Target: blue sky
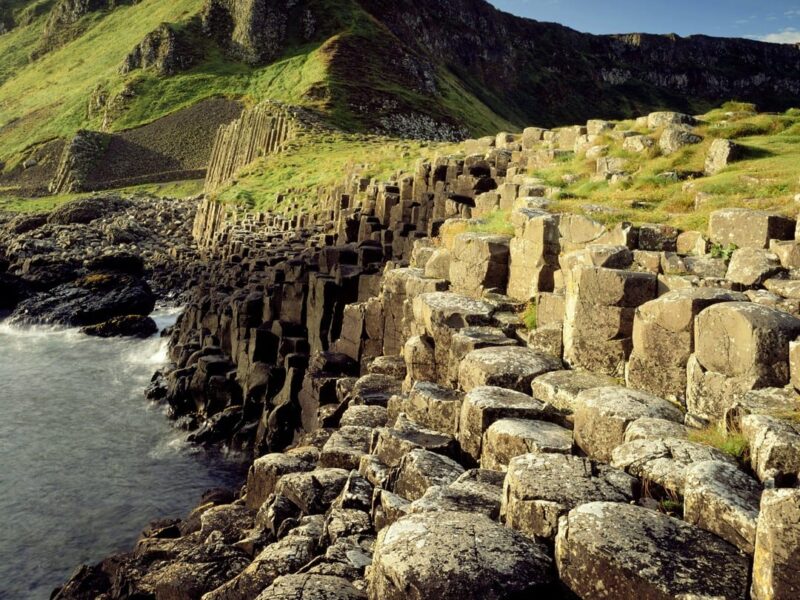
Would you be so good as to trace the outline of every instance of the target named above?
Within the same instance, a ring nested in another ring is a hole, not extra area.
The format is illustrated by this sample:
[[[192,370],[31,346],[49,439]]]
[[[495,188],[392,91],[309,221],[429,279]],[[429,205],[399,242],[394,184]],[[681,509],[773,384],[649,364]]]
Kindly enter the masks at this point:
[[[623,33],[632,32],[692,34],[700,33],[714,36],[745,37],[780,43],[800,43],[800,0],[673,0],[669,2],[654,0],[614,0],[603,2],[596,0],[488,0],[502,10],[541,21],[558,22],[578,30],[593,33]]]

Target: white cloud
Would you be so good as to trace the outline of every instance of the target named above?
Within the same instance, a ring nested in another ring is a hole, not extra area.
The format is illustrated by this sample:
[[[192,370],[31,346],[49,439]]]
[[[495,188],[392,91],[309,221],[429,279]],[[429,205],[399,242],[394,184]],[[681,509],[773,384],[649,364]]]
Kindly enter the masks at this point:
[[[780,43],[787,44],[800,43],[800,30],[790,27],[784,29],[781,31],[757,37],[762,41],[774,43]]]

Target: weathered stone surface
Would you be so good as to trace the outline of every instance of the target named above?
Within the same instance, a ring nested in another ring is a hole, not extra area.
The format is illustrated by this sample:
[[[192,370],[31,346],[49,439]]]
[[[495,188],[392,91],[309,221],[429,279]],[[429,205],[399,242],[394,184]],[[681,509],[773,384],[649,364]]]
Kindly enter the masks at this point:
[[[771,240],[794,240],[795,221],[780,215],[764,211],[736,208],[731,208],[712,212],[709,221],[709,237],[712,242],[723,246],[734,245],[739,248],[751,248],[764,249],[768,248]]]
[[[360,378],[356,381],[350,394],[352,405],[371,405],[386,406],[389,400],[392,396],[401,392],[401,383],[395,378],[390,376],[379,374],[369,374]]]
[[[349,470],[358,469],[361,457],[369,452],[372,431],[372,427],[351,425],[341,427],[332,433],[330,437],[321,450],[318,465],[322,467],[330,467]]]
[[[614,385],[616,381],[611,377],[586,371],[566,370],[548,372],[537,377],[532,384],[532,391],[535,398],[553,407],[558,410],[569,414],[573,413],[576,406],[576,398],[582,392],[590,389]]]
[[[354,587],[352,583],[345,578],[332,575],[316,574],[295,574],[280,577],[259,595],[256,600],[366,600],[367,596],[364,592]]]
[[[340,419],[340,427],[353,426],[357,426],[373,428],[381,427],[385,426],[388,420],[388,412],[385,407],[374,405],[355,405],[347,408]]]
[[[381,462],[390,467],[396,467],[405,455],[412,450],[420,448],[448,456],[456,456],[456,445],[455,437],[424,428],[409,420],[406,415],[401,413],[393,427],[379,429],[372,446],[371,451]]]
[[[525,419],[500,419],[492,424],[485,432],[482,444],[481,461],[481,468],[492,470],[504,470],[512,458],[529,453],[556,453],[567,454],[571,452],[573,443],[571,431],[552,423]]]
[[[677,422],[665,419],[648,417],[641,417],[629,424],[625,431],[624,442],[630,442],[638,440],[661,440],[674,438],[679,439],[688,439],[688,428],[682,424]]]
[[[437,248],[432,254],[424,267],[425,271],[424,273],[426,278],[448,280],[450,275],[451,257],[451,253],[449,249],[445,248]]]
[[[316,544],[315,540],[306,536],[290,536],[268,546],[259,554],[255,558],[251,564],[236,577],[215,590],[203,596],[203,600],[232,600],[251,599],[255,598],[279,576],[294,573],[309,562],[313,557]]]
[[[643,392],[620,387],[603,387],[586,390],[580,393],[576,400],[577,407],[574,414],[574,436],[576,444],[591,457],[607,462],[611,460],[613,450],[624,442],[625,431],[630,423],[642,417],[661,418],[677,422],[683,421],[683,415],[677,407],[663,399]]]
[[[463,467],[450,458],[421,449],[415,449],[405,455],[398,466],[393,489],[395,493],[408,500],[413,501],[421,498],[429,487],[436,485],[443,486],[454,482],[464,471]]]
[[[694,349],[694,318],[707,307],[721,302],[742,301],[746,300],[745,295],[718,288],[691,288],[667,293],[638,307],[633,322],[633,348],[626,371],[626,383],[630,387],[682,402],[685,400],[686,378],[686,364]]]
[[[562,363],[560,359],[522,347],[491,347],[472,351],[464,357],[459,368],[459,385],[466,393],[479,386],[496,386],[523,392],[530,390],[532,381],[541,374],[562,368]]]
[[[323,468],[308,472],[286,474],[280,479],[276,487],[275,492],[287,497],[307,515],[323,514],[342,490],[347,481],[349,472],[343,469],[333,468]]]
[[[639,440],[624,443],[613,450],[611,464],[643,480],[654,483],[669,492],[683,496],[687,471],[694,464],[705,461],[715,461],[736,467],[736,462],[730,456],[715,448],[683,439],[675,438]]]
[[[453,247],[451,257],[449,279],[453,286],[454,291],[478,298],[484,290],[495,289],[505,293],[508,279],[509,243],[511,238],[507,236],[479,233],[466,233],[456,236]]]
[[[271,453],[256,459],[248,472],[246,506],[251,509],[257,510],[273,492],[278,481],[282,476],[289,473],[310,471],[314,469],[313,464],[299,457],[278,453]]]
[[[734,251],[728,268],[726,277],[728,280],[746,287],[761,285],[766,280],[774,276],[783,270],[778,256],[768,251],[756,248],[741,248]]]
[[[556,560],[561,580],[580,597],[596,599],[633,600],[672,600],[676,598],[721,598],[743,600],[747,597],[748,561],[732,546],[709,533],[678,520],[645,508],[618,503],[594,502],[574,508],[560,525],[556,541]]]
[[[756,414],[744,416],[741,420],[741,430],[749,443],[752,468],[761,481],[770,484],[792,483],[797,480],[800,475],[800,426],[774,417]]]
[[[410,418],[424,427],[443,433],[456,436],[463,397],[463,393],[430,382],[417,381],[402,404],[402,409]]]
[[[684,519],[688,522],[715,534],[749,554],[753,554],[762,488],[756,481],[732,464],[716,461],[701,461],[692,465],[685,474],[684,502]]]
[[[634,478],[619,470],[585,458],[568,455],[548,454],[527,454],[512,459],[508,466],[508,470],[503,487],[501,514],[508,526],[528,534],[551,539],[556,535],[559,518],[580,504],[597,501],[626,502],[634,500],[638,493],[638,482]]]
[[[729,407],[746,391],[756,388],[786,385],[789,381],[789,345],[800,333],[800,320],[784,312],[752,303],[730,302],[711,306],[700,313],[695,322],[695,360],[688,363],[687,407],[690,414],[714,423],[722,418]]]
[[[670,111],[657,111],[647,115],[646,119],[644,119],[646,127],[650,129],[656,129],[673,125],[683,125],[690,126],[695,124],[696,120],[691,115]]]
[[[455,387],[458,383],[459,367],[461,362],[465,356],[474,350],[490,347],[503,346],[515,346],[519,345],[517,341],[510,338],[498,327],[466,327],[453,333],[450,339],[446,368],[439,369],[440,373],[444,375],[444,382],[448,385]]]
[[[559,216],[533,209],[521,208],[512,213],[511,219],[515,229],[515,234],[510,243],[509,276],[507,289],[510,296],[523,301],[529,300],[541,291],[552,291],[554,287],[554,274],[558,268],[559,240]]]
[[[411,504],[411,512],[459,511],[467,512],[475,512],[483,514],[494,520],[498,518],[500,510],[503,480],[503,473],[481,469],[472,469],[462,474],[455,482],[445,486],[433,486],[428,489],[423,497]]]
[[[718,173],[743,156],[743,147],[733,141],[725,139],[717,139],[712,142],[706,156],[704,170],[706,175],[713,175]]]
[[[751,595],[754,600],[788,600],[796,598],[800,595],[800,571],[797,566],[800,562],[800,489],[765,490],[761,500],[756,537]]]
[[[676,126],[667,126],[663,132],[658,142],[662,154],[667,155],[673,154],[686,146],[700,143],[703,139],[687,128]]]
[[[430,512],[412,514],[401,519],[379,533],[368,581],[368,595],[371,600],[427,600],[433,598],[444,600],[502,600],[525,594],[547,594],[552,580],[552,562],[544,547],[530,538],[503,526],[482,515],[462,512]]]
[[[787,269],[795,269],[800,268],[800,243],[794,240],[790,241],[771,240],[769,246],[769,251],[778,256],[782,266]]]
[[[623,375],[624,366],[632,347],[631,339],[634,313],[636,307],[656,297],[657,277],[649,273],[634,272],[594,267],[575,267],[566,278],[566,298],[564,328],[564,360],[574,368],[581,368],[613,376]]]
[[[487,386],[472,389],[465,397],[462,404],[459,425],[458,440],[461,446],[462,451],[469,455],[476,461],[480,460],[483,434],[495,421],[505,418],[540,419],[544,414],[545,408],[543,403],[520,392],[498,387]]]

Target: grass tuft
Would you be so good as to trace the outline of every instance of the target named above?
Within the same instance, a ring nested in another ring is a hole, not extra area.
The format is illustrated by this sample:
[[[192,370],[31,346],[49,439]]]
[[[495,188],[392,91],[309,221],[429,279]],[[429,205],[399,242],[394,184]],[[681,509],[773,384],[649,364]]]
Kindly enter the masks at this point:
[[[727,432],[720,427],[712,426],[705,429],[695,430],[690,430],[689,435],[689,440],[716,448],[732,457],[741,463],[746,464],[749,462],[750,454],[749,444],[747,439],[741,432]]]

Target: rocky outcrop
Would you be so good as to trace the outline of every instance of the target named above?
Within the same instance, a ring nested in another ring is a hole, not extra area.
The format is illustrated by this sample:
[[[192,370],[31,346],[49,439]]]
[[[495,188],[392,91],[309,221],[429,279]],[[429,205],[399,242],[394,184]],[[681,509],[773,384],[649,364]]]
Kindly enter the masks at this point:
[[[800,472],[800,428],[796,425],[800,306],[786,297],[769,305],[749,300],[760,284],[744,285],[726,272],[666,274],[672,264],[698,257],[704,232],[683,233],[663,225],[604,225],[582,216],[548,214],[535,182],[520,173],[534,154],[571,144],[605,126],[593,121],[585,129],[498,136],[477,155],[439,157],[385,183],[347,177],[334,189],[319,190],[318,211],[286,215],[254,213],[206,200],[199,206],[192,230],[205,260],[191,270],[194,286],[170,338],[170,365],[155,377],[147,395],[161,402],[194,442],[252,451],[255,459],[240,494],[215,506],[206,504],[168,531],[150,527],[132,552],[78,573],[60,592],[65,599],[82,585],[117,598],[133,595],[216,599],[269,598],[279,593],[305,597],[506,599],[532,593],[552,598],[738,598],[757,597],[792,597],[796,586],[791,568],[798,532],[795,490]],[[756,212],[726,230],[763,248],[784,237],[791,220]],[[518,214],[514,238],[476,233],[473,214],[494,203]],[[682,115],[659,113],[648,118],[655,124],[686,123]],[[521,264],[537,277],[535,285],[525,285]],[[23,230],[37,223],[14,223]]]
[[[110,141],[110,137],[103,133],[85,130],[80,130],[64,149],[62,157],[56,173],[49,187],[51,193],[56,194],[71,193],[84,191],[84,186],[93,168],[102,158]]]
[[[168,76],[188,68],[194,63],[194,58],[188,44],[183,40],[178,32],[168,24],[164,23],[160,27],[146,35],[144,39],[127,55],[120,69],[120,73],[124,75],[134,70],[153,68],[159,75]]]

